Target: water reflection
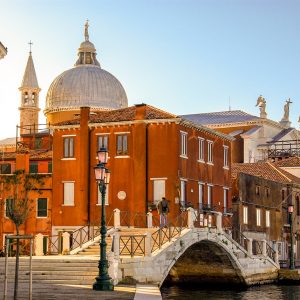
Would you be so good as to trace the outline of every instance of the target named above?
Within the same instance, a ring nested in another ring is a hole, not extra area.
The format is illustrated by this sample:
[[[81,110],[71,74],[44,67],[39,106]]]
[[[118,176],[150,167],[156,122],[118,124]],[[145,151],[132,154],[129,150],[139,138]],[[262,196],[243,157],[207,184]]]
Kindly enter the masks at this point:
[[[182,287],[176,286],[166,287],[162,287],[161,292],[162,292],[163,300],[199,300],[197,299],[210,300],[232,299],[235,300],[266,300],[270,299],[275,300],[300,300],[300,286],[263,285],[264,286],[253,287],[246,290],[225,290],[203,289],[200,290],[195,287]]]

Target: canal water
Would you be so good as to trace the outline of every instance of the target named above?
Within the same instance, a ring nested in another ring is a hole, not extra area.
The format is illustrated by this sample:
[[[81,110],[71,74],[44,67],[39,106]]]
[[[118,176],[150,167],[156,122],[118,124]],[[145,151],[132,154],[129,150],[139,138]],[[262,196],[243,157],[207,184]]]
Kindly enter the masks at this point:
[[[219,300],[223,299],[246,300],[266,300],[270,299],[275,300],[300,300],[300,285],[264,285],[262,286],[252,287],[245,290],[224,290],[204,289],[191,286],[185,287],[180,286],[176,286],[162,287],[161,290],[163,300]]]

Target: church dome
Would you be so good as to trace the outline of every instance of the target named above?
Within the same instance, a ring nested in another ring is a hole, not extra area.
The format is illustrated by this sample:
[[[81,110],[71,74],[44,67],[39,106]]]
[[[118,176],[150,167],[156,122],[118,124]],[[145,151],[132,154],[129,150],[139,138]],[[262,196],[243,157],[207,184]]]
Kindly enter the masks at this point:
[[[94,44],[89,41],[88,24],[86,21],[85,28],[85,41],[81,43],[78,52],[78,59],[74,67],[57,76],[49,87],[46,99],[46,103],[45,114],[55,111],[72,110],[76,110],[83,106],[88,106],[95,110],[116,109],[127,107],[128,103],[126,93],[120,82],[113,75],[101,68],[99,63],[96,58],[96,50]]]

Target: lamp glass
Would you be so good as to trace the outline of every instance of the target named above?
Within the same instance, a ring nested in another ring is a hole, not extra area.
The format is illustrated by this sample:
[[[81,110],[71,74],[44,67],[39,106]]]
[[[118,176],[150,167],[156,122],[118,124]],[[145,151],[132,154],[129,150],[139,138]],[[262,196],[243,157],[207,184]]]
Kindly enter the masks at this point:
[[[106,148],[102,147],[101,147],[99,151],[97,153],[98,158],[99,162],[99,163],[103,163],[106,164],[108,159],[108,152]]]
[[[289,205],[288,207],[288,211],[289,213],[293,213],[293,207],[294,209],[293,205]]]
[[[97,181],[100,181],[101,179],[101,169],[102,169],[100,165],[98,163],[98,165],[94,167],[95,177]]]

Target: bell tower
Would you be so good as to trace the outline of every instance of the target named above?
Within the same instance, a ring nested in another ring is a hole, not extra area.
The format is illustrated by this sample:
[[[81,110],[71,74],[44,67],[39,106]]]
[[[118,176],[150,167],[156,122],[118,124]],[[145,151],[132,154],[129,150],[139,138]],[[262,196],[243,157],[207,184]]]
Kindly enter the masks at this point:
[[[40,110],[39,105],[39,93],[41,90],[38,85],[38,83],[34,66],[31,49],[32,42],[30,41],[29,46],[30,44],[30,50],[28,59],[25,71],[21,85],[19,88],[21,95],[21,104],[19,108],[20,112],[20,135],[33,133],[38,130],[38,114]]]

